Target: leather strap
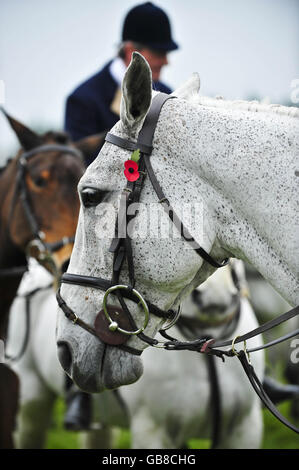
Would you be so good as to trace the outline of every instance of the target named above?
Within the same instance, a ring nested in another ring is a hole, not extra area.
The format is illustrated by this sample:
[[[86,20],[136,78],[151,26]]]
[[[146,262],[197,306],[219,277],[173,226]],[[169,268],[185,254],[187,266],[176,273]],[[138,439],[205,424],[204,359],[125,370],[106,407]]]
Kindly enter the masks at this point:
[[[20,157],[20,162],[22,165],[22,161],[26,160],[27,161],[32,157],[40,153],[53,152],[62,152],[70,154],[81,159],[83,159],[82,154],[79,150],[74,147],[68,145],[58,144],[45,144],[34,148],[33,149],[23,153]]]
[[[265,332],[298,315],[299,315],[299,306],[296,307],[281,315],[265,323],[253,330],[235,339],[234,343],[238,343],[243,342],[247,340]],[[213,345],[215,348],[227,346],[231,346],[233,341],[234,340],[229,340],[225,341],[216,341]],[[279,341],[275,340],[275,344],[298,334],[297,330],[287,337],[282,337]],[[265,349],[265,344],[264,346],[254,350]],[[249,353],[252,350],[248,350]]]
[[[215,268],[219,268],[224,266],[228,264],[228,259],[226,259],[221,263],[213,259],[194,239],[190,233],[179,218],[170,204],[169,200],[166,197],[158,181],[154,172],[149,158],[145,155],[145,163],[148,175],[151,181],[153,187],[164,210],[167,214],[172,222],[175,226],[179,232],[182,238],[188,243],[192,243],[192,247],[197,254],[207,262]]]
[[[270,347],[280,343],[287,340],[288,339],[293,337],[299,335],[299,329],[297,329],[285,335],[267,343],[261,346],[253,348],[247,349],[247,352],[250,353],[260,350],[269,348]]]
[[[266,393],[254,370],[252,366],[248,361],[246,355],[244,351],[240,351],[237,356],[252,386],[259,397],[265,406],[279,421],[292,430],[297,433],[299,433],[299,428],[295,426],[286,419],[279,411],[275,406]]]
[[[49,252],[53,253],[57,251],[63,247],[69,244],[74,243],[75,237],[73,236],[71,237],[64,237],[60,240],[53,242],[44,242],[44,245]]]
[[[24,297],[25,301],[25,332],[23,340],[21,347],[19,351],[16,355],[12,356],[5,353],[5,357],[8,361],[13,362],[17,361],[22,357],[25,352],[26,348],[27,348],[30,336],[30,315],[31,311],[30,310],[32,297],[38,292],[42,291],[47,290],[53,287],[52,283],[51,283],[47,286],[43,287],[39,287],[28,293],[24,295],[18,296],[16,297]]]
[[[151,154],[152,150],[152,147],[149,147],[144,144],[137,145],[137,142],[130,141],[122,138],[108,132],[105,138],[105,141],[125,149],[133,152],[134,150],[138,149],[143,153],[147,154]]]
[[[61,283],[80,285],[86,287],[90,287],[105,291],[112,287],[115,283],[101,278],[97,278],[89,276],[78,275],[69,273],[64,273],[61,279]],[[173,311],[165,311],[153,304],[149,301],[145,299],[148,306],[150,312],[157,316],[161,318],[168,319],[173,315]],[[138,303],[138,302],[135,296],[131,294],[129,290],[122,292],[123,297],[133,301],[133,302]]]
[[[0,269],[0,279],[3,278],[12,277],[23,276],[24,273],[28,270],[28,266],[24,266],[8,268],[4,268]]]
[[[56,293],[56,297],[58,305],[63,311],[66,317],[75,324],[79,326],[94,336],[100,339],[94,327],[90,326],[89,324],[85,322],[73,312],[73,311],[66,303],[63,299],[60,293],[60,289],[58,289]],[[142,351],[131,347],[124,344],[118,346],[118,348],[122,349],[135,355],[141,355]]]
[[[139,133],[137,140],[137,148],[140,148],[145,145],[147,147],[152,148],[153,139],[157,124],[160,113],[162,108],[166,101],[177,98],[174,96],[163,93],[159,93],[153,98],[150,110],[147,114],[142,127]],[[149,155],[152,153],[143,152]]]
[[[211,445],[211,449],[216,449],[220,443],[222,427],[222,406],[221,393],[218,375],[217,372],[215,357],[210,355],[206,355],[206,359],[209,379],[210,385],[210,408],[212,416],[212,424]]]

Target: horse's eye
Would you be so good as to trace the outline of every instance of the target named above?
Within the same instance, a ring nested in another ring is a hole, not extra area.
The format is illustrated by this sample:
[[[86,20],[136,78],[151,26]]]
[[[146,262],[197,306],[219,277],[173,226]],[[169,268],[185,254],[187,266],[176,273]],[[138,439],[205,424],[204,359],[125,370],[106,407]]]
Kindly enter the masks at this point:
[[[34,184],[39,187],[45,187],[47,183],[47,180],[41,176],[39,176],[34,179]]]
[[[87,187],[88,188],[84,188],[81,192],[81,199],[83,204],[85,208],[96,206],[102,202],[105,197],[108,193],[108,191],[103,191],[98,189]]]

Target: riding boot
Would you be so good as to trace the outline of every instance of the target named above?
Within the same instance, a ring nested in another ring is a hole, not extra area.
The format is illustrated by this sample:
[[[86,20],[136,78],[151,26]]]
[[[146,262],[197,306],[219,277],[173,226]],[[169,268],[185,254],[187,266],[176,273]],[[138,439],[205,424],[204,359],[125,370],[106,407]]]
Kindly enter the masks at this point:
[[[289,360],[286,367],[285,372],[285,376],[288,382],[292,384],[297,385],[299,389],[299,385],[298,363],[293,362]],[[297,396],[293,398],[291,405],[290,413],[293,419],[299,421],[299,393]]]
[[[74,385],[69,377],[67,377],[66,384],[66,410],[64,420],[64,425],[65,429],[69,430],[76,431],[90,430],[91,425],[92,409],[92,403],[91,396],[87,393],[80,390]]]

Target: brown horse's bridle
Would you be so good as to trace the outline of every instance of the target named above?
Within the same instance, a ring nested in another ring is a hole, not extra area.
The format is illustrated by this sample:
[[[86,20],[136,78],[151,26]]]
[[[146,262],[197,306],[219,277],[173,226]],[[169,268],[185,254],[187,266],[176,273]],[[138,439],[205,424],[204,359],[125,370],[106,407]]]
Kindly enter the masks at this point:
[[[121,195],[120,207],[116,224],[122,236],[117,233],[111,244],[109,251],[114,254],[112,275],[111,280],[68,273],[63,274],[60,282],[94,288],[104,291],[103,307],[96,317],[94,326],[87,324],[69,307],[62,297],[59,288],[57,292],[57,300],[66,317],[73,322],[98,338],[106,344],[118,347],[135,355],[139,355],[143,352],[125,344],[131,335],[137,335],[139,339],[152,346],[163,348],[169,350],[189,350],[221,357],[223,361],[225,356],[237,356],[241,363],[254,389],[265,405],[282,423],[299,433],[299,429],[287,421],[279,412],[266,394],[249,360],[249,353],[257,350],[266,348],[299,334],[299,329],[259,348],[246,349],[246,340],[254,337],[274,327],[299,314],[299,306],[242,336],[238,336],[231,340],[223,341],[205,337],[190,341],[179,341],[164,332],[178,320],[179,314],[172,310],[164,311],[144,298],[134,287],[135,283],[133,256],[131,240],[128,234],[128,225],[134,216],[128,216],[130,205],[139,201],[146,174],[148,176],[161,204],[173,223],[179,231],[182,237],[204,261],[216,268],[224,267],[228,262],[228,258],[220,263],[209,255],[194,239],[175,213],[168,199],[165,195],[156,177],[150,161],[153,138],[157,123],[162,107],[167,100],[175,97],[160,93],[154,97],[150,108],[136,142],[130,141],[108,133],[106,137],[107,142],[130,151],[140,150],[139,170],[140,176],[134,183],[128,182]],[[159,331],[168,341],[162,343],[143,334],[148,322],[151,313],[170,322]],[[137,327],[124,299],[128,299],[142,306],[145,316],[143,326]],[[119,284],[119,279],[123,263],[126,258],[130,285]],[[107,305],[107,300],[110,293],[116,295],[122,309]],[[236,351],[235,344],[244,342],[244,351]],[[231,345],[231,349],[226,351],[218,348]]]
[[[17,201],[19,200],[23,208],[25,216],[31,232],[30,240],[25,249],[26,256],[35,258],[43,265],[55,275],[57,270],[53,257],[53,254],[64,246],[74,242],[74,236],[66,237],[51,243],[45,241],[45,235],[39,226],[38,219],[33,208],[30,195],[30,191],[26,183],[26,174],[28,171],[28,163],[31,158],[40,153],[55,152],[61,152],[66,153],[82,160],[82,155],[80,151],[73,147],[67,145],[57,144],[44,144],[21,154],[17,162],[17,170],[15,188],[10,210],[9,221],[9,230]],[[11,276],[21,275],[27,270],[27,266],[0,269],[0,278],[13,277]]]

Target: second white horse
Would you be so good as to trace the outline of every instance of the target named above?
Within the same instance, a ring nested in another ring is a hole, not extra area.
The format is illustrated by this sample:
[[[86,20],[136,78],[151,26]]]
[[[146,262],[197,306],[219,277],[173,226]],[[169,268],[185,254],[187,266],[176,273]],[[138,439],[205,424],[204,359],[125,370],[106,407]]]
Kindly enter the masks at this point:
[[[126,415],[115,394],[109,391],[93,395],[94,421],[101,424],[101,430],[88,432],[84,443],[89,447],[110,448],[110,431],[113,426],[120,427],[130,426],[133,448],[181,448],[191,438],[210,438],[213,431],[212,419],[215,403],[211,402],[211,388],[205,356],[192,352],[170,351],[148,348],[144,353],[145,374],[133,385],[121,387],[118,392],[126,408]],[[55,398],[64,395],[64,374],[56,356],[55,334],[56,300],[52,289],[43,289],[31,298],[31,316],[30,339],[27,349],[21,360],[14,365],[21,382],[21,404],[18,422],[18,443],[21,448],[43,448]],[[216,363],[221,399],[220,439],[218,446],[222,448],[258,448],[261,444],[263,426],[260,403],[237,361],[232,359],[224,363],[217,359]],[[190,297],[182,304],[182,316],[196,320],[200,326],[198,334],[220,337],[228,328],[231,337],[257,327],[255,315],[246,297],[240,299],[240,317],[236,319],[239,297],[240,293],[232,280],[230,267],[218,271]],[[25,325],[21,321],[24,309],[24,298],[17,297],[11,313],[9,352],[13,354],[18,351],[25,333]],[[51,278],[40,266],[34,266],[23,281],[19,295],[23,295],[37,287],[47,286]],[[252,359],[257,374],[262,380],[264,371],[264,357],[262,352],[257,352]],[[244,284],[242,262],[236,262],[239,281]],[[176,327],[171,329],[170,334],[182,338],[181,332]],[[259,345],[261,340],[257,338],[253,344]]]

